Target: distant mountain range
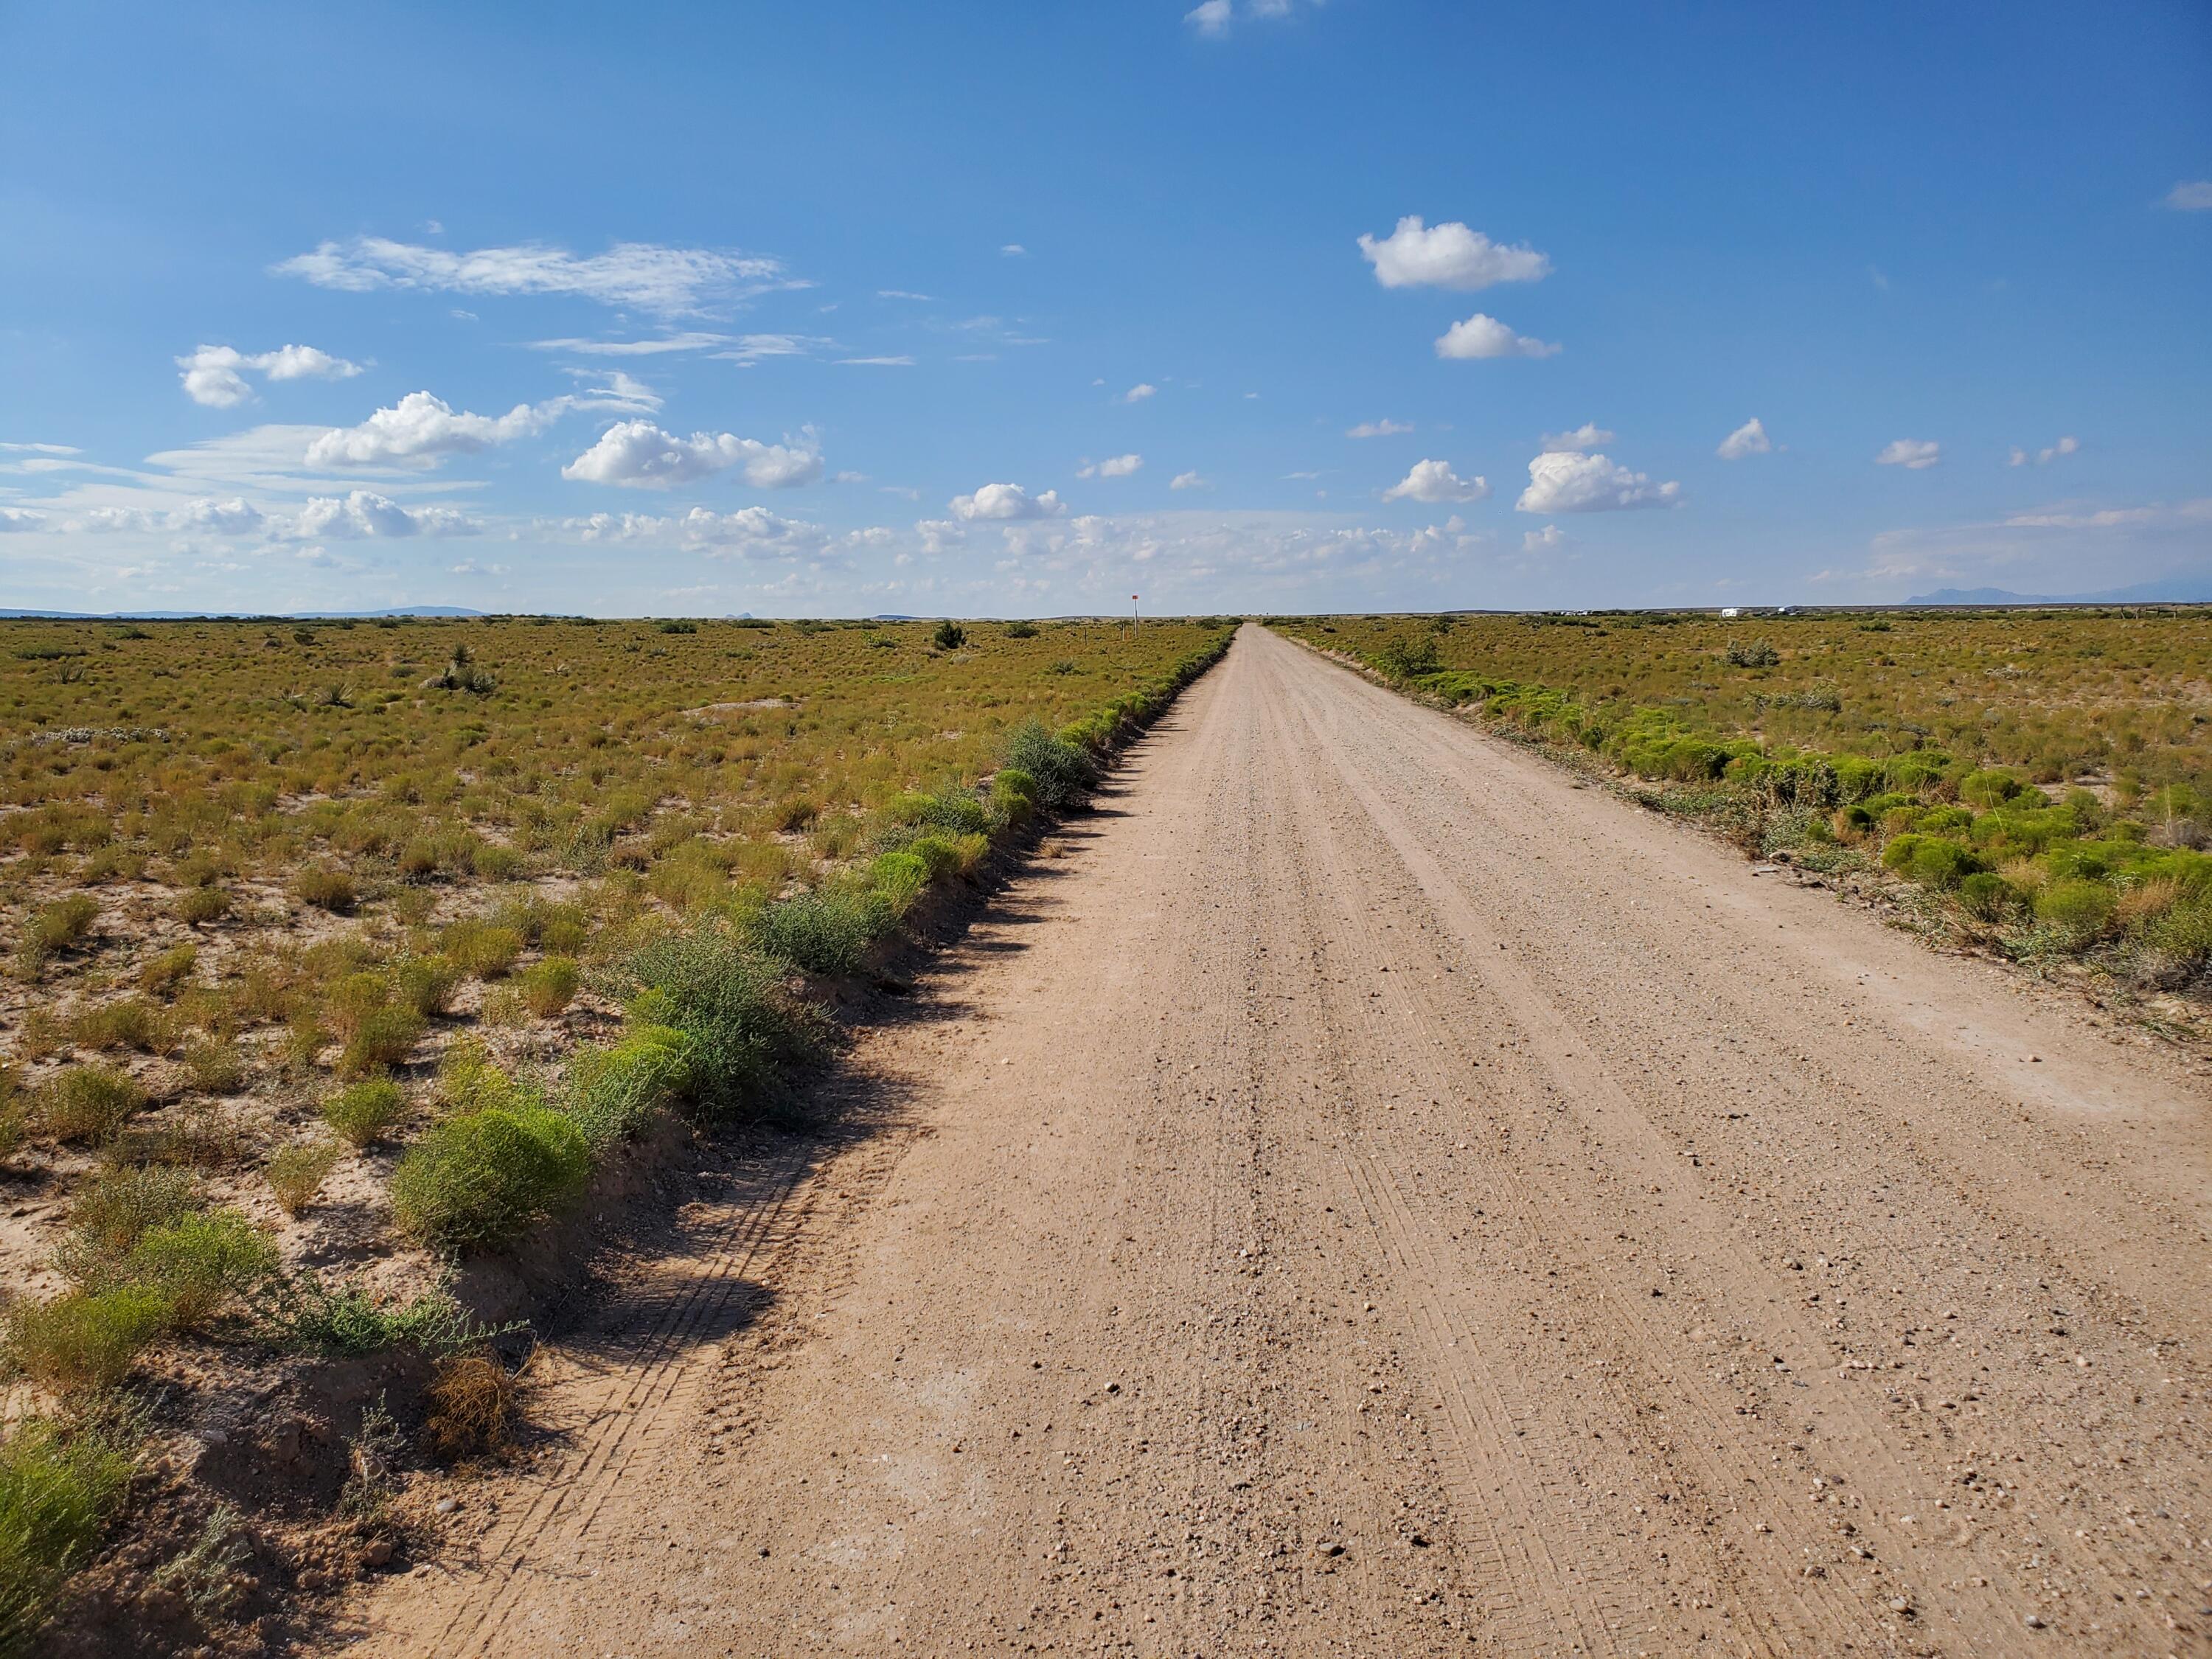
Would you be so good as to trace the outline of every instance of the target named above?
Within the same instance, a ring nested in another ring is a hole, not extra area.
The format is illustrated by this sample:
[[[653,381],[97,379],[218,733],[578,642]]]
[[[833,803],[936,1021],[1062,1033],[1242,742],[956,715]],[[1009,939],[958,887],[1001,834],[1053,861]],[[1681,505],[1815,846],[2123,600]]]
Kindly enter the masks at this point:
[[[41,610],[0,609],[0,618],[119,621],[238,619],[271,614],[261,613],[164,611],[133,611],[94,613]],[[471,618],[487,614],[468,608],[444,606],[407,606],[362,611],[283,613],[276,619],[296,621],[365,620],[396,617]]]
[[[2212,575],[2166,578],[2120,589],[2064,596],[2024,594],[1992,587],[1969,589],[1947,588],[1909,599],[1904,603],[1915,605],[2003,605],[2057,604],[2212,604]]]

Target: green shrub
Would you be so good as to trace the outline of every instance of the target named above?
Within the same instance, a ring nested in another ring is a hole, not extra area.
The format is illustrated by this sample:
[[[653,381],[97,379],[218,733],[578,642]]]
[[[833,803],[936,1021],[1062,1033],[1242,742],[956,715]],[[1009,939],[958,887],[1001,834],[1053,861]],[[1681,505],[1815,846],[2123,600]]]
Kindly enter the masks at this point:
[[[97,1291],[71,1291],[47,1303],[19,1304],[9,1310],[0,1330],[0,1348],[10,1367],[40,1386],[57,1393],[69,1394],[112,1388],[127,1375],[140,1352],[167,1328],[170,1315],[168,1298],[157,1285],[127,1284]]]
[[[695,1099],[709,1114],[730,1116],[754,1108],[780,1093],[785,1072],[816,1054],[829,1042],[832,1030],[822,1012],[794,997],[783,983],[781,967],[735,931],[712,922],[687,930],[665,933],[631,955],[626,967],[632,980],[645,993],[634,1013],[683,1030],[695,1041]]]
[[[965,630],[958,623],[948,619],[939,622],[932,635],[933,644],[940,650],[951,651],[962,647],[966,642]]]
[[[950,782],[932,792],[905,792],[895,799],[887,811],[894,821],[903,825],[957,835],[987,830],[991,819],[988,808],[968,788]]]
[[[231,1298],[249,1291],[275,1273],[279,1261],[276,1246],[245,1214],[231,1208],[185,1216],[146,1231],[131,1250],[125,1267],[131,1279],[158,1289],[167,1299],[168,1328],[191,1332],[204,1328]]]
[[[219,886],[208,885],[191,888],[180,895],[172,906],[172,913],[179,921],[191,926],[204,926],[219,920],[229,912],[233,902],[232,894]]]
[[[802,893],[765,907],[751,920],[749,931],[762,950],[813,974],[848,976],[858,971],[869,945],[887,927],[895,915],[886,900],[867,891],[840,884]]]
[[[1092,781],[1093,774],[1090,756],[1077,744],[1048,732],[1040,721],[1031,718],[1010,732],[1004,753],[1004,764],[1027,774],[1035,781],[1042,803],[1055,811],[1063,808],[1074,800]]]
[[[1004,636],[1009,639],[1022,640],[1037,637],[1039,631],[1032,623],[1023,619],[1016,619],[1006,623],[1003,629]]]
[[[578,965],[572,958],[549,956],[518,974],[514,984],[523,1005],[534,1016],[542,1019],[555,1018],[568,1007],[580,988],[580,975]]]
[[[493,1249],[514,1242],[536,1222],[563,1208],[581,1194],[592,1164],[589,1146],[576,1122],[542,1104],[520,1103],[455,1115],[434,1126],[409,1148],[394,1172],[391,1191],[395,1216],[402,1230],[427,1247],[449,1254]]]
[[[2035,896],[2034,908],[2038,919],[2056,929],[2070,946],[2076,948],[2093,943],[2111,930],[2118,908],[2118,897],[2109,884],[2094,879],[2071,878],[2051,882]]]
[[[532,1097],[505,1072],[492,1063],[483,1046],[473,1038],[453,1043],[441,1059],[438,1073],[439,1101],[453,1112],[471,1111],[526,1103]]]
[[[930,884],[929,865],[909,850],[882,854],[869,865],[867,878],[872,891],[885,903],[893,917],[903,916]]]
[[[325,1098],[320,1109],[323,1120],[343,1140],[359,1149],[377,1141],[403,1115],[406,1106],[400,1087],[388,1079],[378,1078],[356,1083]]]
[[[341,1155],[341,1148],[334,1140],[290,1143],[274,1152],[264,1165],[264,1176],[279,1206],[289,1215],[300,1215],[313,1200]]]
[[[447,1013],[462,975],[458,966],[442,954],[410,957],[400,963],[393,974],[398,1000],[425,1018]]]
[[[1966,847],[1939,836],[1908,833],[1894,836],[1883,849],[1882,860],[1884,866],[1923,885],[1945,890],[1957,888],[1964,878],[1982,868],[1979,862]]]
[[[1984,769],[1970,773],[1959,782],[1960,799],[1976,806],[1989,809],[2002,806],[2022,793],[2022,785],[2009,773],[1997,769]]]
[[[301,902],[337,915],[351,914],[358,900],[352,878],[342,870],[323,868],[301,871],[294,878],[290,891]]]
[[[469,919],[452,924],[445,929],[441,943],[443,953],[464,975],[482,981],[498,977],[509,970],[525,946],[524,938],[517,929]]]
[[[37,1090],[37,1117],[44,1132],[62,1141],[101,1141],[109,1138],[148,1103],[147,1091],[127,1073],[97,1066],[72,1066],[63,1070]]]
[[[364,1012],[355,1024],[352,1035],[344,1041],[334,1069],[343,1078],[360,1078],[375,1075],[405,1060],[421,1036],[424,1020],[412,1007],[399,1004],[389,1004]]]
[[[2019,896],[2010,884],[1991,872],[1978,872],[1965,876],[1959,884],[1960,905],[1970,915],[1985,922],[2001,920],[2018,902]]]
[[[1439,672],[1443,666],[1437,640],[1433,635],[1415,639],[1401,636],[1386,642],[1373,654],[1372,662],[1378,672],[1393,683],[1400,684]]]
[[[93,1556],[110,1518],[126,1494],[135,1461],[118,1436],[87,1426],[66,1431],[53,1423],[34,1419],[22,1422],[0,1450],[0,1654],[29,1653],[33,1639],[43,1630],[69,1578]]]
[[[684,1031],[667,1026],[645,1025],[635,1028],[611,1048],[584,1048],[571,1058],[568,1076],[570,1097],[568,1109],[594,1149],[606,1148],[635,1133],[654,1111],[685,1100],[693,1090],[696,1063],[692,1041]]]
[[[1040,789],[1036,778],[1022,769],[1010,765],[1001,767],[992,780],[991,817],[1003,824],[1019,826],[1034,815]]]

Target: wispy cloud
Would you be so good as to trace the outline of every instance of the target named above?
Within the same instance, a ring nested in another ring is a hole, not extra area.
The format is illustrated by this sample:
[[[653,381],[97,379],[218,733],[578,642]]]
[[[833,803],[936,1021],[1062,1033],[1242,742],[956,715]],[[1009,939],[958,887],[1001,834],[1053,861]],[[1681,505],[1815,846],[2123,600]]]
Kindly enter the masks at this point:
[[[603,253],[579,256],[557,247],[532,243],[459,252],[374,236],[330,242],[271,267],[274,274],[299,276],[319,287],[349,292],[410,289],[481,295],[568,295],[670,316],[696,313],[711,301],[738,301],[771,290],[806,287],[775,258],[731,252],[641,243],[617,243]]]

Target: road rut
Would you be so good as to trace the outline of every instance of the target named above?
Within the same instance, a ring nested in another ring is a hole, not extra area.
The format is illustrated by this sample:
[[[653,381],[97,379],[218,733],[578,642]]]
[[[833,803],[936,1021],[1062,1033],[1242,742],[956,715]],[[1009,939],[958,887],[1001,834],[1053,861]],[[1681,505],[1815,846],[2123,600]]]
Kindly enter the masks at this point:
[[[875,1108],[826,1153],[769,1152],[688,1231],[696,1246],[617,1293],[588,1356],[555,1354],[544,1404],[568,1436],[548,1465],[471,1488],[444,1559],[377,1589],[346,1627],[360,1652],[651,1655],[1037,1651],[1159,1655],[2204,1653],[2212,1621],[2203,1335],[2212,1306],[2212,1087],[2189,1063],[1985,965],[1952,960],[1261,629],[1252,627],[919,986],[915,1017],[862,1034],[837,1089]]]

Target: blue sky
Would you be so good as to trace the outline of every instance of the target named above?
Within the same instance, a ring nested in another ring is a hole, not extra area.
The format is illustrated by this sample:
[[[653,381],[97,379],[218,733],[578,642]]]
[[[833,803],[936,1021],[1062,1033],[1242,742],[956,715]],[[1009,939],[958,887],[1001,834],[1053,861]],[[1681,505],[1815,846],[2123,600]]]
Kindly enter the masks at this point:
[[[1953,584],[2064,592],[2212,569],[2212,12],[2197,4],[1580,8],[1299,0],[1074,5],[147,7],[11,3],[0,9],[0,605],[284,610],[429,604],[620,614],[1060,613],[1145,604],[1158,611],[1875,601]]]

